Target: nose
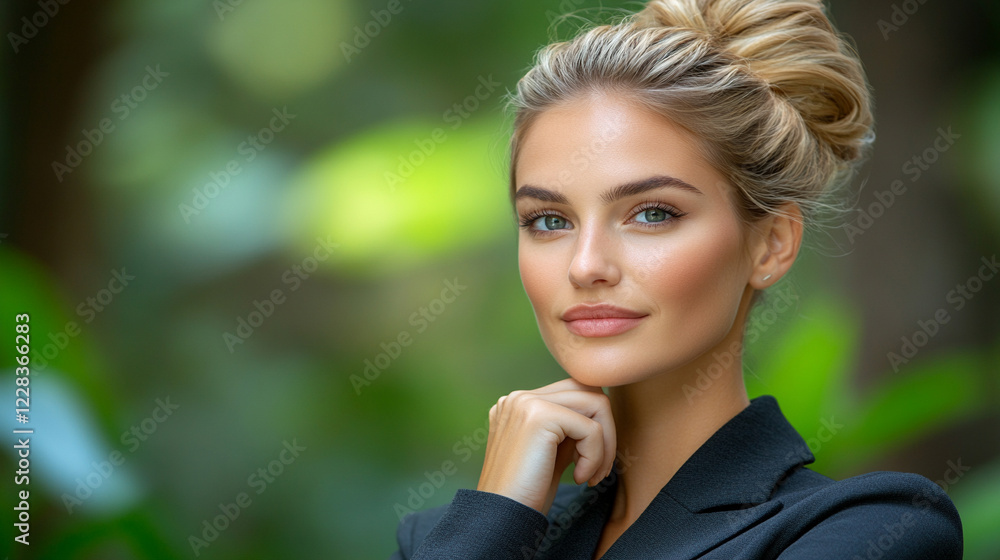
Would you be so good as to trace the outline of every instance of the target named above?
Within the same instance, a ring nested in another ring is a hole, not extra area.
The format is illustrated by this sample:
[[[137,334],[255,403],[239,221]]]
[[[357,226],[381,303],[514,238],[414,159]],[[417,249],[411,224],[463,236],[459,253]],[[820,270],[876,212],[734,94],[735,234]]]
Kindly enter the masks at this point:
[[[568,271],[569,282],[576,287],[583,288],[617,285],[621,278],[621,272],[617,262],[617,253],[614,241],[610,236],[599,227],[590,227],[580,226],[580,233],[575,241],[573,258]]]

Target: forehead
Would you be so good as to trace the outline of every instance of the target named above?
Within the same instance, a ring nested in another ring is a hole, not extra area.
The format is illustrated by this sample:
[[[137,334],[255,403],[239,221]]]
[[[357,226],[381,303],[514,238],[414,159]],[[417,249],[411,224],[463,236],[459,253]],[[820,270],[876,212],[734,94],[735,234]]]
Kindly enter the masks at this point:
[[[689,131],[634,101],[608,93],[595,93],[566,102],[546,110],[536,117],[522,139],[515,171],[516,187],[526,184],[562,191],[570,197],[576,190],[605,189],[613,185],[657,175],[670,175],[691,183],[707,194],[724,195],[727,190],[724,179],[703,155],[699,139]]]

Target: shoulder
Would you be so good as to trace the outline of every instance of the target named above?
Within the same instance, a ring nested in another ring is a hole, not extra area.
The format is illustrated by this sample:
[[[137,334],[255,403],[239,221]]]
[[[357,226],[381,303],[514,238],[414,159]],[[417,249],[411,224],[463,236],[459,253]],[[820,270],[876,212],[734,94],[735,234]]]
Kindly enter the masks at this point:
[[[795,520],[798,530],[790,532],[795,537],[780,558],[827,558],[832,550],[848,551],[860,557],[876,557],[888,560],[895,558],[919,559],[924,558],[961,559],[963,544],[961,522],[957,511],[947,494],[937,485],[925,477],[916,474],[884,471],[874,472],[836,481],[806,469],[800,469],[788,479],[788,485],[774,496],[784,505],[782,517]]]
[[[863,474],[837,481],[805,468],[800,468],[796,473],[788,478],[788,482],[775,496],[787,498],[790,502],[805,501],[814,506],[825,503],[842,507],[846,505],[877,504],[904,506],[915,511],[924,512],[936,511],[954,513],[957,521],[957,512],[947,494],[936,484],[924,476],[911,473],[884,471],[880,471]]]

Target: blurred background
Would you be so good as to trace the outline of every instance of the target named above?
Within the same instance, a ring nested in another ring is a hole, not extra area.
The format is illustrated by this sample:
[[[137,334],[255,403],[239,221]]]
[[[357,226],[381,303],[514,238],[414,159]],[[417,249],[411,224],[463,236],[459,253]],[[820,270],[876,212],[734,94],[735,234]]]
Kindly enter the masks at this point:
[[[396,549],[395,528],[403,513],[449,502],[457,488],[474,488],[481,468],[489,408],[500,395],[565,377],[541,341],[517,272],[515,228],[506,195],[504,95],[528,67],[536,47],[573,32],[574,19],[552,25],[566,11],[597,20],[641,4],[608,0],[261,0],[87,1],[41,0],[3,3],[0,20],[5,31],[0,202],[0,313],[7,339],[0,347],[5,426],[32,429],[29,486],[12,483],[18,466],[11,432],[0,453],[0,557],[79,559],[267,559],[283,557],[386,558]],[[878,141],[872,158],[855,181],[859,209],[843,226],[812,237],[791,274],[772,288],[773,297],[757,309],[745,365],[751,396],[772,393],[818,457],[814,469],[837,479],[873,470],[912,471],[939,481],[963,515],[968,559],[1000,559],[1000,283],[995,264],[1000,241],[1000,5],[992,1],[833,0],[834,24],[854,38],[875,91]],[[28,423],[14,421],[14,316],[30,314],[31,398]],[[17,491],[30,489],[30,547],[14,542]]]

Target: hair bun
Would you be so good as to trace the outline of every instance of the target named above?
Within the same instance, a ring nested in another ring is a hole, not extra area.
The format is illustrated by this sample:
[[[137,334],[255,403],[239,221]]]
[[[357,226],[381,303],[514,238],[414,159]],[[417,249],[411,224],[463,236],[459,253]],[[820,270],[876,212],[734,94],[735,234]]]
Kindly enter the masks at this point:
[[[746,65],[747,69],[795,109],[817,140],[826,144],[839,159],[849,162],[860,158],[874,139],[871,97],[860,60],[852,46],[836,31],[825,13],[821,0],[651,0],[633,21],[637,26],[685,28],[703,35],[708,43]]]
[[[631,98],[645,108],[689,130],[700,142],[704,157],[734,189],[739,214],[748,224],[769,215],[789,216],[788,204],[798,206],[804,222],[820,225],[849,209],[839,196],[863,160],[873,139],[872,97],[859,58],[845,38],[838,33],[824,11],[822,0],[650,0],[642,10],[615,23],[588,28],[567,41],[552,43],[538,52],[533,66],[519,82],[511,105],[517,110],[511,142],[511,196],[513,201],[519,149],[535,118],[555,105],[602,89]]]

